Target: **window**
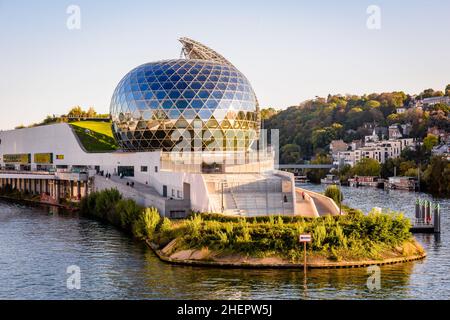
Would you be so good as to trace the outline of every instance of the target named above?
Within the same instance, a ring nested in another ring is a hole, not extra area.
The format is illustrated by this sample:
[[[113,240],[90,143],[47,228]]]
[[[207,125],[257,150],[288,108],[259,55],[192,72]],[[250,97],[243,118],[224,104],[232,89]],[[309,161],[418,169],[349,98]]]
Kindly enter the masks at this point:
[[[182,198],[181,193],[181,191],[179,190],[177,190],[177,197],[181,199]]]
[[[148,172],[148,167],[146,166],[141,166],[141,172]]]
[[[175,197],[175,191],[176,190],[172,189],[172,197]]]
[[[128,177],[134,177],[134,167],[132,166],[118,166],[117,171],[119,176]]]
[[[155,166],[155,173],[158,173],[158,166]]]

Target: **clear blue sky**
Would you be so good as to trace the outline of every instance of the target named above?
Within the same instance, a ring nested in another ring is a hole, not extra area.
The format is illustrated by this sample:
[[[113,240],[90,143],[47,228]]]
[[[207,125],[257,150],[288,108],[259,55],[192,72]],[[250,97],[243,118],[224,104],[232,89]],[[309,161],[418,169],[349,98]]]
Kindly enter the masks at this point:
[[[56,1],[44,0],[0,0],[0,129],[8,129],[20,124],[28,124],[39,121],[49,114],[63,114],[73,105],[93,106],[100,112],[108,112],[110,99],[115,87],[124,74],[136,66],[151,61],[179,57],[181,47],[176,38],[183,36],[191,37],[215,49],[231,61],[249,78],[263,107],[285,108],[317,95],[325,96],[329,93],[367,93],[400,90],[415,94],[428,87],[441,90],[450,82],[450,18],[450,1],[357,0],[353,1],[250,1],[246,0],[198,1],[145,1],[129,0],[111,1],[89,0]],[[67,30],[67,7],[73,3],[81,7],[81,30]],[[369,30],[366,26],[368,6],[373,4],[381,7],[381,30]]]

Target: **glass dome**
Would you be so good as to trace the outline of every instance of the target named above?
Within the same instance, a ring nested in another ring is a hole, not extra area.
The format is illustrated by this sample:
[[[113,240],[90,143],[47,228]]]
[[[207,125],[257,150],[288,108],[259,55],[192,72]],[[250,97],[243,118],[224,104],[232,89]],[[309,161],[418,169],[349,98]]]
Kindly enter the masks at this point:
[[[190,141],[195,141],[196,151],[200,140],[202,150],[222,151],[247,150],[259,134],[259,109],[256,97],[248,80],[234,66],[212,61],[193,59],[176,59],[144,64],[129,72],[119,83],[113,95],[110,108],[113,125],[113,133],[121,148],[128,151],[150,151],[157,150],[172,151],[175,146],[185,145],[182,150],[186,150],[186,145],[195,147]]]

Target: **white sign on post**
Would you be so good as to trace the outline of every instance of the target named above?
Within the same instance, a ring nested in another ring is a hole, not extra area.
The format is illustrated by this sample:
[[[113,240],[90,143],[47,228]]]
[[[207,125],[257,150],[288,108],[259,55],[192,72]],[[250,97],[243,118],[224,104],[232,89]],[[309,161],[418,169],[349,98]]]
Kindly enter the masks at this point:
[[[299,237],[299,241],[302,242],[311,242],[311,235],[309,234],[301,234]]]

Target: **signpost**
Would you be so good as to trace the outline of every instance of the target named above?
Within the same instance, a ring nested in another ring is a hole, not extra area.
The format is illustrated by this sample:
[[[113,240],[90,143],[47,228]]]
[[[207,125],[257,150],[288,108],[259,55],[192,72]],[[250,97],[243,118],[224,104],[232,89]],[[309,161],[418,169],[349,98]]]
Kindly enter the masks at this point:
[[[312,241],[312,239],[311,234],[301,234],[299,237],[299,242],[304,244],[304,270],[305,276],[306,278],[307,264],[307,243]]]

